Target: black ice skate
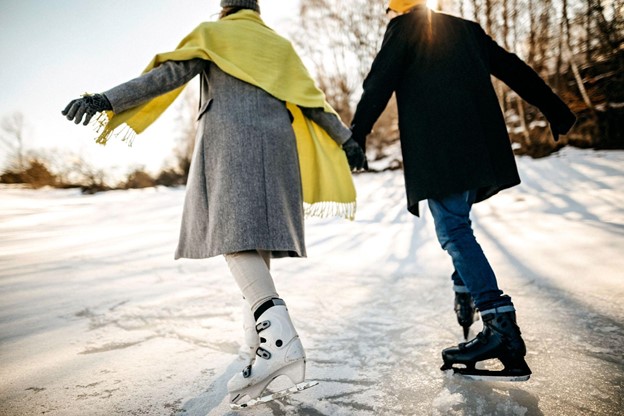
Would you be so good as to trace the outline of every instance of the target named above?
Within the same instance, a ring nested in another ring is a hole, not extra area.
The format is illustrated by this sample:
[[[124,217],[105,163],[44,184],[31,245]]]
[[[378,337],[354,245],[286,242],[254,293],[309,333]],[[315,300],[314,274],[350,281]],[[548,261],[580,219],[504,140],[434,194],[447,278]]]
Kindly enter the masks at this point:
[[[479,319],[479,316],[472,297],[468,292],[455,292],[454,308],[459,325],[462,326],[465,340],[468,340],[469,328],[474,322]]]
[[[516,323],[515,312],[486,314],[482,316],[484,327],[474,340],[464,343],[460,343],[458,347],[447,348],[441,352],[444,364],[440,369],[445,370],[451,369],[456,373],[475,380],[506,381],[525,381],[529,379],[531,372],[524,358],[526,354],[526,348],[521,336],[520,330]],[[487,370],[475,368],[475,363],[491,359],[498,359],[504,366],[504,370]]]

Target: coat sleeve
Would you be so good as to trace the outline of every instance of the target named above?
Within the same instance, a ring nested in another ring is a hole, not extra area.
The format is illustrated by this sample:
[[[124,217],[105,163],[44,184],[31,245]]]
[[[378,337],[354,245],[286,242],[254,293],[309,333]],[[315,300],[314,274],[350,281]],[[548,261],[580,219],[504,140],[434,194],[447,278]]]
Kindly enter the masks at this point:
[[[401,17],[397,17],[390,22],[385,33],[381,48],[374,60],[369,73],[363,83],[363,93],[356,109],[351,125],[354,140],[365,150],[366,137],[371,131],[375,123],[385,108],[392,94],[402,78],[407,47],[407,40],[401,33]]]
[[[486,45],[491,74],[502,81],[529,103],[539,108],[551,125],[555,139],[558,140],[558,134],[566,134],[575,123],[576,117],[568,107],[552,90],[533,69],[516,55],[507,51],[499,45],[479,27],[482,36]]]
[[[119,113],[134,107],[154,98],[177,88],[185,84],[202,71],[208,62],[200,59],[193,59],[185,61],[167,61],[148,72],[138,77],[111,89],[103,93],[109,100],[113,108],[113,113]]]
[[[316,108],[300,107],[303,114],[308,118],[313,121],[326,131],[333,140],[340,145],[344,144],[351,136],[351,132],[335,114],[325,112],[322,108]]]

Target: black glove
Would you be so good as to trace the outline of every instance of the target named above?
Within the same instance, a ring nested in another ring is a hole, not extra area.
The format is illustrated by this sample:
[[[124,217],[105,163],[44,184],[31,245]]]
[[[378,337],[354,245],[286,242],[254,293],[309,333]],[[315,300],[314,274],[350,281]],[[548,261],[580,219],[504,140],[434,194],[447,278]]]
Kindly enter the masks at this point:
[[[565,116],[567,117],[563,121],[556,123],[550,120],[549,119],[549,123],[554,140],[558,142],[559,135],[563,135],[567,134],[574,125],[576,121],[576,117],[571,113]]]
[[[549,123],[552,134],[555,141],[558,141],[559,135],[563,135],[567,134],[576,122],[576,115],[561,101],[559,105],[556,109],[545,110],[543,113]]]
[[[364,152],[358,143],[352,138],[351,138],[342,145],[342,148],[346,154],[349,165],[352,170],[356,170],[368,169],[368,165],[366,157]]]
[[[98,112],[108,110],[112,110],[112,106],[106,96],[102,94],[87,95],[87,94],[80,98],[72,100],[61,113],[69,120],[73,120],[77,124],[81,123],[83,116],[85,116],[83,125],[87,125],[93,116]]]

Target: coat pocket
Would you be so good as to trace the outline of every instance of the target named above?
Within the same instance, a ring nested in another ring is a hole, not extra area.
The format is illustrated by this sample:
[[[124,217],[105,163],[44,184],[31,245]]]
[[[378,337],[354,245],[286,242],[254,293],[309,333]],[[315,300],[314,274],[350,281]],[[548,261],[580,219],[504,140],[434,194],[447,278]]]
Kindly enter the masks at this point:
[[[211,106],[213,99],[214,98],[208,98],[202,105],[199,110],[198,113],[197,120],[198,120],[208,111]]]

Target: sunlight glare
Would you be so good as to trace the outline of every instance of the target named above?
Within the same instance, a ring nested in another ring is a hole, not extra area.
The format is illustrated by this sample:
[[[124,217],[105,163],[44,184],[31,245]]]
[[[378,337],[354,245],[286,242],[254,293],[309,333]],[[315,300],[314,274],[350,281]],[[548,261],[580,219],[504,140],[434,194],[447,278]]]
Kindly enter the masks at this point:
[[[438,0],[427,0],[427,7],[433,10],[437,10],[438,6]]]

